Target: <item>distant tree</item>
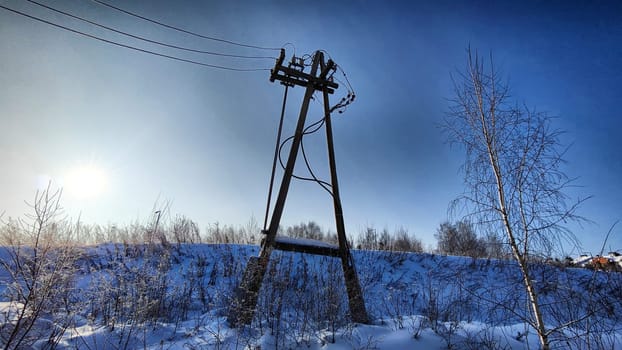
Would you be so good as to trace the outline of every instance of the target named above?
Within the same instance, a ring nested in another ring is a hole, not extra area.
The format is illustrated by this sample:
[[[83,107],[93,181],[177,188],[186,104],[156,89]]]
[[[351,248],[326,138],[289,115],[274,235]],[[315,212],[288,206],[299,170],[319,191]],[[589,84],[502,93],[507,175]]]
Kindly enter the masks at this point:
[[[571,205],[567,205],[568,197],[563,193],[572,181],[562,170],[564,148],[560,143],[561,131],[552,128],[552,118],[546,114],[536,112],[524,106],[513,104],[510,100],[509,88],[499,77],[491,59],[489,65],[485,68],[484,61],[469,49],[466,70],[454,79],[454,96],[444,127],[450,141],[463,147],[467,153],[463,168],[466,191],[456,202],[471,212],[470,219],[486,228],[490,232],[504,232],[510,250],[519,267],[529,303],[532,316],[528,321],[538,334],[542,349],[550,349],[549,335],[556,330],[546,327],[529,263],[532,256],[544,253],[549,253],[563,242],[576,243],[574,236],[561,225],[569,220],[578,219],[574,212],[581,200]]]
[[[483,244],[485,245],[486,255],[487,258],[500,259],[506,259],[511,257],[511,253],[508,248],[509,248],[504,239],[495,233],[489,232],[483,239]]]
[[[357,248],[364,250],[377,250],[379,244],[378,235],[376,229],[372,227],[366,227],[364,231],[359,235],[358,240]]]
[[[392,250],[410,252],[415,252],[419,253],[423,252],[423,245],[421,240],[409,234],[405,228],[398,228],[395,233],[392,246]]]
[[[241,235],[233,227],[226,225],[221,225],[217,222],[209,226],[208,226],[206,234],[206,242],[211,243],[235,244],[239,243],[243,243]]]
[[[393,249],[393,245],[394,237],[392,237],[387,228],[384,228],[381,232],[379,236],[377,238],[377,247],[374,249],[383,250],[391,250]]]
[[[443,254],[456,254],[459,249],[459,245],[458,238],[459,234],[455,226],[448,222],[443,222],[437,230],[435,237],[437,240],[437,252]]]
[[[466,221],[459,221],[455,224],[445,222],[440,225],[435,236],[437,240],[437,250],[439,253],[453,255],[468,256],[478,258],[486,256],[486,245],[484,241],[478,238],[472,224]]]
[[[402,227],[398,228],[392,235],[386,227],[379,233],[374,227],[368,227],[357,237],[357,249],[370,250],[402,251],[405,252],[423,252],[423,246],[422,241],[407,232],[409,231]]]
[[[286,235],[290,237],[311,239],[318,240],[323,240],[325,236],[321,228],[318,224],[313,221],[309,221],[309,222],[296,225],[286,228]]]
[[[201,243],[200,232],[197,224],[188,218],[182,215],[177,215],[174,219],[171,224],[170,230],[176,243],[178,244],[187,243]]]

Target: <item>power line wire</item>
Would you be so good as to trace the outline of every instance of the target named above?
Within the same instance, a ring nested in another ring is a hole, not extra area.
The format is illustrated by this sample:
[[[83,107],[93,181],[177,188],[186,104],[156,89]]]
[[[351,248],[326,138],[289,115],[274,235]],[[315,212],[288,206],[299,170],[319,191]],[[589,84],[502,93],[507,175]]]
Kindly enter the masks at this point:
[[[341,72],[346,81],[350,91],[353,93],[354,93],[354,90],[345,72],[341,67],[342,66],[337,66],[337,67]]]
[[[247,72],[256,71],[270,71],[270,68],[237,68],[225,66],[210,64],[178,57],[164,54],[120,43],[83,32],[55,23],[46,20],[23,12],[0,5],[0,8],[52,26],[59,28],[93,39],[121,47],[141,52],[174,60],[193,64],[207,67],[233,71]]]
[[[276,57],[266,56],[253,56],[229,54],[195,49],[169,44],[132,34],[83,18],[38,2],[33,0],[25,0],[36,5],[67,16],[90,24],[116,33],[147,42],[171,48],[192,52],[205,54],[226,57],[251,59],[276,59]]]
[[[158,25],[180,32],[201,38],[215,41],[229,44],[242,47],[258,49],[263,50],[273,50],[277,51],[282,48],[277,48],[265,47],[247,44],[240,43],[228,40],[204,35],[163,23],[129,11],[110,4],[100,0],[91,0],[94,2],[101,5],[121,12],[126,14],[149,22]]]

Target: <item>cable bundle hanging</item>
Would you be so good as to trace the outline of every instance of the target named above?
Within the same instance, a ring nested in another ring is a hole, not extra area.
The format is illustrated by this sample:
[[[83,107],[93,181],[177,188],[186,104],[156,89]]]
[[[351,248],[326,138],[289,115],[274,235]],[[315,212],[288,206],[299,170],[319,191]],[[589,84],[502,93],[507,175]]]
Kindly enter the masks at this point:
[[[301,152],[307,169],[312,177],[304,177],[297,175],[293,174],[292,177],[299,180],[316,182],[317,183],[332,196],[333,194],[331,190],[332,185],[326,181],[319,179],[315,174],[310,165],[308,158],[304,149],[304,144],[303,140],[305,135],[309,135],[315,133],[323,127],[326,118],[322,118],[306,127],[302,133],[301,146]],[[279,148],[278,157],[280,164],[284,170],[285,166],[281,157],[282,148],[290,141],[293,140],[294,136],[290,136],[282,142]]]
[[[306,153],[304,146],[304,136],[315,133],[323,127],[327,116],[324,117],[306,127],[303,131],[301,138],[300,145],[301,151],[305,165],[311,177],[303,177],[292,173],[292,177],[299,180],[316,182],[333,197],[332,185],[328,182],[318,178],[312,168]],[[276,159],[278,159],[281,168],[285,170],[285,165],[281,156],[282,150],[286,144],[294,139],[294,135],[287,138],[279,144],[281,137],[287,92],[287,88],[296,84],[286,79],[281,82],[286,87],[277,138],[277,148],[275,152],[269,190],[268,200],[264,225],[264,231],[266,228],[275,174]],[[342,114],[350,104],[354,102],[355,96],[354,90],[348,79],[346,74],[340,66],[335,65],[335,69],[331,73],[326,79],[330,81],[336,80],[347,86],[348,93],[336,104],[329,109],[329,114],[336,110]],[[299,58],[293,55],[288,67],[302,73],[304,68],[311,65],[310,60],[313,56],[308,54],[304,54]],[[338,69],[345,80],[345,84],[339,79],[333,76]],[[284,54],[282,50],[277,66],[282,62]],[[271,81],[275,76],[276,73],[273,69]]]

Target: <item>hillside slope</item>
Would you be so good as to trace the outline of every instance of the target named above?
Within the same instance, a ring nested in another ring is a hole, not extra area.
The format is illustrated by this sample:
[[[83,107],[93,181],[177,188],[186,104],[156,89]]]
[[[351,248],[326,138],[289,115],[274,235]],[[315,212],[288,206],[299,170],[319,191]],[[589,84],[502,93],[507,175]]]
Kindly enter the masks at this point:
[[[82,249],[71,273],[71,283],[57,287],[67,289],[62,300],[56,300],[54,310],[42,312],[27,340],[35,348],[54,348],[50,344],[58,343],[56,349],[232,349],[236,348],[365,349],[444,349],[448,348],[485,349],[515,349],[538,348],[537,338],[528,325],[529,314],[518,271],[511,261],[379,251],[353,251],[368,311],[374,321],[372,326],[349,323],[345,289],[339,259],[278,251],[273,254],[252,326],[240,330],[228,328],[225,316],[248,258],[257,254],[257,246],[195,244],[174,246],[106,244]],[[555,348],[621,348],[622,274],[536,264],[532,267]],[[2,302],[0,306],[0,335],[5,337],[14,326],[21,305],[15,282],[4,269],[0,274]],[[4,248],[0,257],[10,263],[10,249]]]

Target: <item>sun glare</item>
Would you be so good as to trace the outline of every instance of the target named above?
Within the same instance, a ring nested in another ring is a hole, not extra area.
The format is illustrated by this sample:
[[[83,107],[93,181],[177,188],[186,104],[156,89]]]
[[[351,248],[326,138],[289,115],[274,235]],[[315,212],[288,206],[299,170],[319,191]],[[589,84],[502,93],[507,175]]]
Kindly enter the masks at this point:
[[[90,164],[75,167],[68,172],[64,182],[64,190],[71,196],[81,199],[91,199],[99,196],[105,192],[107,183],[105,172],[100,168],[94,165]]]

